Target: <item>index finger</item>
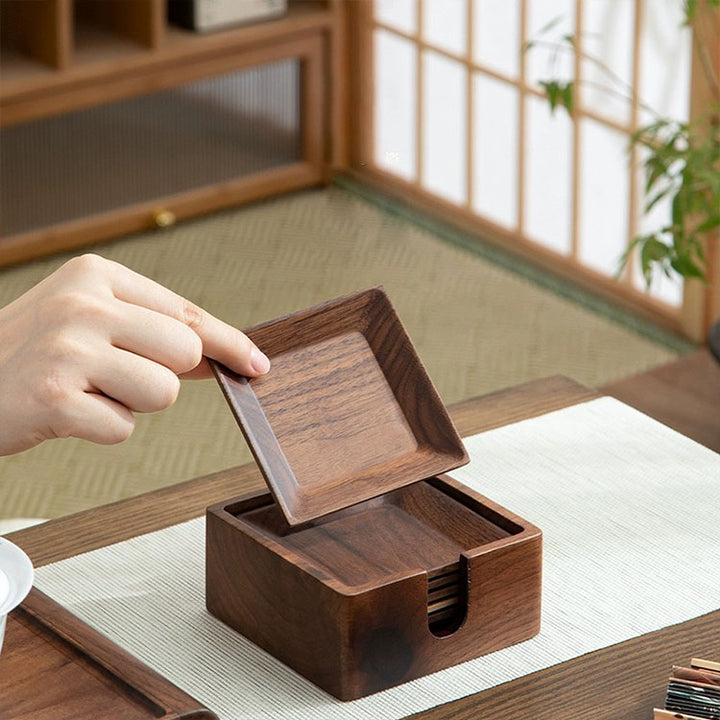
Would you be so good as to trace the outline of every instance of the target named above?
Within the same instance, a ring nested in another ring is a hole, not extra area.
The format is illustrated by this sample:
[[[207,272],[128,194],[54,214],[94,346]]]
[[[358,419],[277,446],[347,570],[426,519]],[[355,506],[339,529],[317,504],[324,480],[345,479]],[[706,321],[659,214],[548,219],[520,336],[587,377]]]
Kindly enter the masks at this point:
[[[117,263],[109,261],[112,265],[111,286],[114,295],[118,300],[147,308],[175,319],[190,327],[199,337],[202,343],[203,355],[214,359],[236,372],[246,376],[253,377],[266,373],[270,366],[269,360],[246,335],[239,330],[220,320],[195,304],[158,283]],[[193,377],[211,375],[207,363],[202,362],[200,367],[188,374]]]

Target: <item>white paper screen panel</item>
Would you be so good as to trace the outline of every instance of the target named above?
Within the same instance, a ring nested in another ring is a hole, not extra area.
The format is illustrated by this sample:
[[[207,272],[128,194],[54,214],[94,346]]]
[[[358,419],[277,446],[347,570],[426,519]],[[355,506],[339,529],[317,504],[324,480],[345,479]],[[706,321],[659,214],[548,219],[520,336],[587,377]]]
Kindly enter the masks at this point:
[[[582,60],[582,73],[583,81],[579,89],[582,107],[599,115],[626,126],[630,124],[632,109],[633,60],[633,39],[635,15],[635,0],[583,0],[582,28],[583,48],[588,56]]]
[[[682,4],[676,0],[644,0],[644,21],[641,28],[641,54],[639,88],[639,93],[645,104],[661,115],[679,120],[687,120],[689,112],[689,91],[691,40],[689,33],[679,31],[683,20]],[[657,117],[644,109],[641,114],[640,124],[652,123]]]
[[[571,53],[557,52],[551,46],[556,39],[575,32],[575,0],[528,0],[527,5],[527,38],[545,40],[536,44],[531,51],[524,55],[528,83],[539,90],[539,80],[546,80],[551,77],[567,80],[574,78],[574,64]]]
[[[374,7],[374,16],[376,20],[384,24],[410,34],[416,33],[417,29],[417,0],[375,0]]]
[[[423,55],[423,75],[424,81],[423,104],[423,161],[422,183],[423,187],[439,196],[458,204],[464,204],[466,196],[466,119],[467,115],[466,76],[467,70],[462,64],[432,51],[425,51]]]
[[[690,75],[690,36],[681,30],[682,6],[679,0],[375,0],[373,33],[375,52],[374,165],[527,242],[557,253],[559,262],[568,262],[600,280],[616,277],[621,256],[634,236],[658,229],[669,215],[669,205],[661,202],[648,218],[642,215],[645,202],[639,155],[628,153],[630,133],[653,118],[644,110],[645,104],[684,121],[688,115]],[[574,121],[562,108],[551,114],[539,82],[552,79],[575,81]],[[682,282],[663,279],[654,283],[650,294],[673,308],[682,305]],[[637,257],[619,281],[640,295],[644,288]],[[565,35],[577,35],[581,56],[577,61],[569,50],[550,47]],[[541,39],[527,52],[522,51],[525,41]]]
[[[508,229],[516,229],[518,221],[517,193],[518,181],[518,144],[519,92],[516,86],[477,72],[473,79],[474,128],[473,189],[473,210]]]
[[[374,160],[378,166],[408,180],[413,180],[417,173],[416,142],[417,129],[416,104],[417,53],[414,45],[411,41],[387,31],[380,29],[375,32],[375,91],[374,114],[375,137]]]
[[[429,43],[437,47],[456,54],[465,54],[467,50],[467,4],[468,0],[423,0],[423,38]]]
[[[591,119],[582,119],[580,129],[580,153],[581,157],[579,211],[580,218],[579,229],[579,258],[582,263],[607,276],[614,276],[619,268],[619,260],[626,248],[629,208],[629,181],[627,147],[627,137],[623,134]]]
[[[683,20],[682,4],[671,0],[640,0],[643,5],[643,22],[640,29],[639,93],[644,105],[661,115],[683,121],[689,118],[691,51],[691,38],[689,33],[679,31]],[[652,296],[670,305],[679,307],[682,303],[683,283],[677,276],[669,277],[655,277],[650,291]],[[657,204],[648,215],[639,214],[637,234],[647,234],[671,223],[671,201],[667,199]],[[639,121],[641,125],[653,122],[657,115],[641,106]],[[645,288],[640,268],[636,267],[633,273],[633,283],[636,288]],[[639,178],[640,188],[644,183],[644,178]]]
[[[571,249],[572,171],[572,124],[565,113],[551,113],[546,99],[530,96],[526,100],[526,126],[525,159],[526,177],[524,202],[526,234],[534,241],[562,255],[570,255]]]
[[[483,0],[475,2],[473,16],[473,60],[483,67],[512,79],[518,79],[520,72],[521,48],[520,33],[520,0]]]

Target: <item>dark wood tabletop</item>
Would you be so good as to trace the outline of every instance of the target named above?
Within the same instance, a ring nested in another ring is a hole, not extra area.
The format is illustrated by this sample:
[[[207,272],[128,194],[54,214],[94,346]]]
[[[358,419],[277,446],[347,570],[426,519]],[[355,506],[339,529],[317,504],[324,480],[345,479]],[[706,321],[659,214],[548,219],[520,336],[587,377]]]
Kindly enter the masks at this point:
[[[720,610],[707,615],[597,651],[468,697],[416,714],[413,718],[467,720],[574,720],[591,717],[595,720],[652,720],[652,707],[661,707],[670,667],[674,664],[684,664],[692,657],[720,658]],[[8,537],[28,553],[36,567],[200,516],[207,506],[237,495],[265,487],[255,465],[246,465],[195,479],[143,495],[62,518],[14,533]],[[561,376],[528,383],[457,404],[449,409],[460,434],[466,436],[596,398],[598,394]],[[683,590],[669,587],[669,593]]]

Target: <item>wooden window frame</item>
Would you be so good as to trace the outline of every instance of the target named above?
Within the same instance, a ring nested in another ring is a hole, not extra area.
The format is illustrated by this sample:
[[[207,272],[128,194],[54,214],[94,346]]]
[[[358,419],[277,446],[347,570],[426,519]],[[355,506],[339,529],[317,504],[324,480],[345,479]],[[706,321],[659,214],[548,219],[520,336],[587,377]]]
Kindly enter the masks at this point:
[[[621,277],[615,281],[579,262],[579,179],[581,170],[580,129],[582,120],[587,119],[628,136],[642,124],[637,89],[641,72],[640,42],[646,0],[635,0],[632,57],[632,97],[628,123],[618,122],[582,106],[578,97],[572,115],[572,167],[571,252],[565,256],[548,249],[527,237],[525,230],[525,170],[526,97],[546,97],[543,91],[528,84],[525,61],[521,62],[517,79],[509,77],[473,59],[473,0],[467,0],[467,52],[459,54],[437,46],[423,38],[423,0],[417,0],[415,32],[410,33],[381,22],[374,17],[374,1],[351,3],[351,64],[356,70],[351,89],[352,126],[349,156],[353,175],[402,201],[432,214],[469,233],[497,245],[675,332],[681,333],[695,340],[703,340],[712,320],[720,318],[720,254],[718,233],[709,238],[707,252],[709,285],[694,281],[684,283],[682,307],[674,308],[636,288],[633,280],[635,259],[631,258]],[[508,229],[473,211],[473,78],[477,72],[516,88],[519,95],[518,150],[517,227]],[[422,109],[424,85],[422,57],[427,50],[459,63],[465,69],[467,81],[466,198],[462,206],[443,199],[423,188],[423,145]],[[417,57],[416,98],[416,174],[414,180],[406,180],[378,166],[375,161],[373,124],[374,32],[381,29],[413,43]],[[700,68],[695,47],[692,60],[690,116],[694,118],[706,113],[710,102],[720,102],[720,98],[712,96]],[[631,151],[628,169],[629,185],[628,239],[636,236],[640,225],[639,152]],[[707,8],[699,19],[707,30],[705,41],[716,65],[720,65],[720,21]],[[576,32],[580,46],[575,61],[575,79],[582,81],[582,36],[583,0],[575,0]],[[527,41],[528,5],[532,0],[520,0],[520,47]]]

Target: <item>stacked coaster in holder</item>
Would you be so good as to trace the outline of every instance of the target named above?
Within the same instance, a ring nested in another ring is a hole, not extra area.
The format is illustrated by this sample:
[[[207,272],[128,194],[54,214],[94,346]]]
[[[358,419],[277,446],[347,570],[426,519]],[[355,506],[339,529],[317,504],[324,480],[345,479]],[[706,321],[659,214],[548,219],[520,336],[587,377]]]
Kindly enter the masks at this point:
[[[720,663],[696,659],[692,659],[689,667],[674,666],[668,684],[664,709],[654,709],[654,720],[720,720]]]
[[[433,571],[428,572],[428,620],[430,629],[436,634],[449,633],[458,628],[465,616],[466,601],[465,592],[466,584],[465,579],[461,571],[460,564],[456,562],[445,566]]]

